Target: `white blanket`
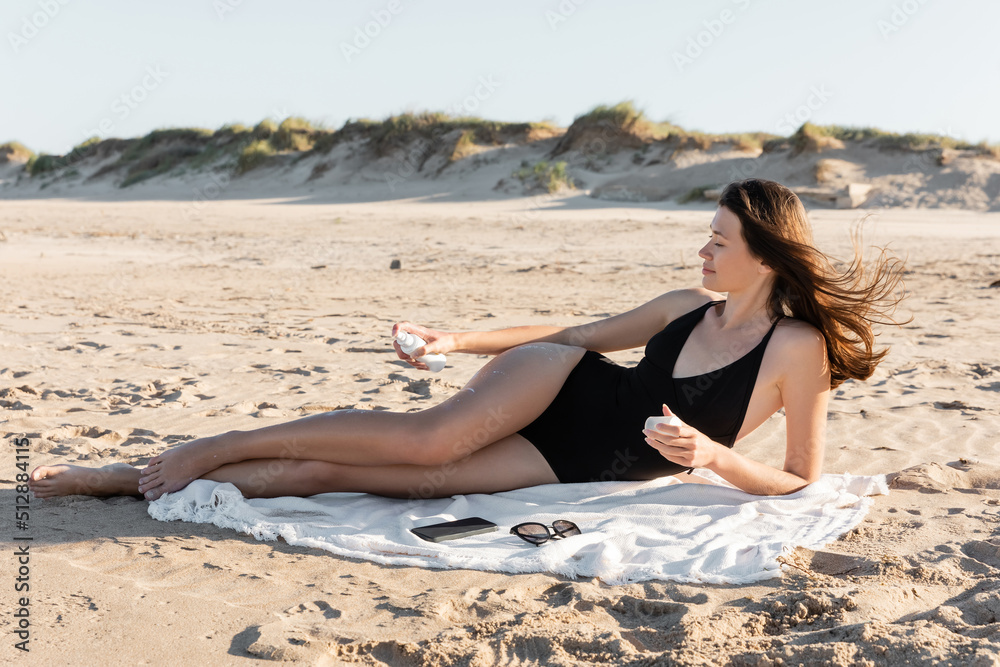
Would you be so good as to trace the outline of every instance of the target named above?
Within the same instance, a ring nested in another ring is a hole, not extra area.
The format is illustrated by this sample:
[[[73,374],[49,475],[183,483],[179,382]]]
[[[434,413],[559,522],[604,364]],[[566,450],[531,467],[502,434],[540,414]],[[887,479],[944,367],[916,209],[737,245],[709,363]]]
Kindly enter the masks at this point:
[[[670,477],[644,482],[607,482],[542,485],[503,493],[460,495],[442,499],[407,500],[352,493],[325,493],[306,498],[245,499],[233,484],[198,480],[149,504],[149,515],[162,521],[181,520],[232,528],[266,541],[282,537],[288,544],[320,548],[336,554],[388,564],[443,568],[464,568],[516,573],[550,572],[571,577],[596,577],[610,585],[657,579],[709,583],[747,583],[781,575],[779,556],[797,547],[820,548],[860,523],[873,501],[868,496],[889,493],[884,476],[824,475],[821,480],[791,495],[767,497],[745,494],[706,470],[696,472],[722,485],[684,483]],[[495,532],[437,543],[425,541],[410,532],[413,527],[478,515],[499,525]],[[532,520],[551,525],[556,519],[568,519],[581,527],[582,535],[550,541],[538,548],[509,533],[511,525]]]

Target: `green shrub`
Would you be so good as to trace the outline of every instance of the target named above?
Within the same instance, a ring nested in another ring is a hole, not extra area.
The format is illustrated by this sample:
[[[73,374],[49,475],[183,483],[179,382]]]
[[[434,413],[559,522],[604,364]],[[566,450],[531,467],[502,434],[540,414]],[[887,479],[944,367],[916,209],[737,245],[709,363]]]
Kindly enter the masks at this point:
[[[99,136],[96,135],[89,138],[76,146],[71,150],[74,152],[81,152],[87,149],[100,143],[103,139]]]
[[[303,118],[295,117],[289,117],[282,122],[269,138],[273,148],[278,151],[308,151],[313,147],[313,137],[314,129],[311,123]]]
[[[19,142],[13,141],[0,144],[0,162],[17,161],[33,162],[36,157],[35,153]]]
[[[275,150],[269,142],[264,140],[257,140],[246,146],[242,151],[237,161],[237,174],[243,174],[258,167],[275,154]]]
[[[448,161],[455,161],[460,160],[476,152],[475,130],[464,130],[457,141]]]
[[[314,138],[313,151],[319,153],[327,154],[338,142],[341,137],[340,132],[334,132],[321,130],[316,133]]]
[[[179,142],[204,146],[209,138],[213,136],[214,131],[202,128],[169,128],[155,130],[144,136],[126,149],[120,158],[121,162],[129,162],[143,158],[147,155],[156,147],[163,144]]]
[[[268,139],[276,132],[278,128],[274,121],[270,119],[263,120],[255,126],[252,132],[254,138],[260,140]]]
[[[221,134],[240,134],[251,131],[251,128],[239,123],[235,123],[231,124],[226,124],[220,127],[215,133],[216,135]]]
[[[819,126],[805,122],[792,136],[793,144],[798,146],[807,138],[830,137],[844,141],[871,141],[877,148],[918,151],[937,148],[963,150],[980,150],[980,152],[990,152],[991,148],[987,143],[984,150],[984,142],[974,144],[945,135],[925,133],[894,133],[871,127],[860,127],[835,125]],[[1000,150],[1000,146],[993,149]]]
[[[712,184],[710,185],[704,185],[693,188],[683,195],[678,198],[678,203],[683,204],[689,203],[693,201],[703,201],[705,198],[705,192],[719,186]]]
[[[184,161],[200,153],[200,149],[192,146],[177,146],[167,148],[137,160],[130,168],[121,184],[123,188],[159,175],[166,173]]]
[[[630,99],[613,106],[598,105],[586,113],[574,119],[574,123],[596,123],[607,122],[620,129],[628,129],[645,119],[643,112],[635,109],[634,104]]]
[[[522,168],[516,171],[511,175],[532,188],[537,187],[543,187],[550,193],[556,192],[563,187],[575,189],[574,181],[568,177],[566,170],[566,162],[561,161],[551,165],[546,161],[540,161],[530,168],[526,163],[522,163]]]
[[[59,156],[47,154],[42,154],[34,158],[29,160],[28,167],[31,176],[36,176],[52,172],[67,165],[67,159],[63,156]]]

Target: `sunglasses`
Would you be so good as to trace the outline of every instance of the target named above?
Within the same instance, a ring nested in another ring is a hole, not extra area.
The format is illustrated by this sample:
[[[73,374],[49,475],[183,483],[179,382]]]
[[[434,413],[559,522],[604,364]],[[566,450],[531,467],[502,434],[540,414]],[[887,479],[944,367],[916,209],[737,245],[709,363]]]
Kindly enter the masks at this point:
[[[557,520],[552,524],[550,533],[549,527],[543,524],[535,522],[528,522],[519,524],[511,528],[510,533],[538,547],[549,540],[578,535],[582,532],[575,523],[565,520]]]

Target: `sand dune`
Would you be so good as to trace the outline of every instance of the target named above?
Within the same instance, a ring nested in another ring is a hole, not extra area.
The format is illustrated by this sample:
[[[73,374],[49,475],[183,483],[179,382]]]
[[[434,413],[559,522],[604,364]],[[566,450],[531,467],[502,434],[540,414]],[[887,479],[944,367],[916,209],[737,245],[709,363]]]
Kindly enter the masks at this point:
[[[789,138],[768,134],[712,135],[688,131],[668,123],[652,123],[628,104],[583,114],[567,129],[544,123],[504,123],[431,114],[395,116],[385,120],[349,122],[337,131],[314,128],[302,119],[288,118],[279,126],[266,120],[252,129],[229,125],[216,131],[187,128],[161,129],[137,139],[93,138],[63,156],[41,156],[32,164],[27,149],[0,145],[0,196],[7,198],[75,197],[104,201],[164,199],[189,202],[181,212],[189,222],[197,220],[208,202],[223,199],[295,198],[303,202],[371,202],[419,198],[498,201],[509,197],[540,196],[572,188],[600,200],[635,202],[713,200],[711,193],[731,181],[754,176],[776,180],[790,187],[816,208],[937,208],[983,211],[1000,211],[1000,147],[965,143],[938,135],[897,135],[872,128],[802,125]],[[258,255],[247,255],[244,262],[262,261]]]

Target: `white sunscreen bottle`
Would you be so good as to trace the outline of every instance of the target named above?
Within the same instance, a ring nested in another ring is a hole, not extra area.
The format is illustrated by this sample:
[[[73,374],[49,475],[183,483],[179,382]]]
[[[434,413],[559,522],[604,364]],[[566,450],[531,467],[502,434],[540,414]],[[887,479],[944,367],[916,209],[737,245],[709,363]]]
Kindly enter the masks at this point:
[[[679,426],[683,425],[683,422],[675,416],[671,415],[672,416],[652,416],[648,418],[645,423],[645,429],[656,431],[656,424],[663,424]],[[691,474],[695,468],[689,467],[687,469],[687,474]]]
[[[410,332],[402,331],[396,336],[396,340],[399,344],[403,352],[408,355],[426,344],[424,340]],[[416,359],[427,365],[430,371],[434,372],[438,372],[445,367],[446,361],[445,355],[441,354],[427,354]]]
[[[652,416],[648,418],[645,423],[645,429],[656,431],[656,424],[663,424],[679,426],[684,424],[676,416],[670,415],[672,416]]]

